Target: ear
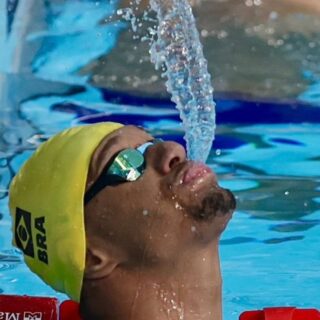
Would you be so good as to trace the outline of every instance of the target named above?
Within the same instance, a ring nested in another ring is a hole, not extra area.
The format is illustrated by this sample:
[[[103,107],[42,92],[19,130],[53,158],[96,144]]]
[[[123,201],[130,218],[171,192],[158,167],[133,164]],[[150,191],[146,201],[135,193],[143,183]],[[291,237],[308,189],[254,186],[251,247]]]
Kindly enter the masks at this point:
[[[84,274],[84,278],[93,280],[101,278],[108,277],[117,266],[117,262],[114,258],[113,259],[109,253],[98,248],[87,248],[86,261],[86,266]]]

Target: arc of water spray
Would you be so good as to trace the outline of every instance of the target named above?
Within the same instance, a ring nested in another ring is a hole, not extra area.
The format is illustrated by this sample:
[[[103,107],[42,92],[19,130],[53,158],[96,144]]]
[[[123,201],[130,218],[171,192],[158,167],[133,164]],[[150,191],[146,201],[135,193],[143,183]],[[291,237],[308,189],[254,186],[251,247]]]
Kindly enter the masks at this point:
[[[187,142],[187,151],[190,159],[205,162],[210,152],[215,132],[215,104],[213,101],[213,89],[211,83],[211,78],[207,70],[207,62],[203,54],[203,50],[193,14],[188,0],[150,0],[151,9],[156,12],[159,23],[157,33],[157,38],[152,45],[150,50],[152,62],[159,68],[164,64],[166,69],[164,75],[168,78],[166,83],[168,91],[172,94],[172,101],[175,102],[180,114],[185,130],[185,138]]]

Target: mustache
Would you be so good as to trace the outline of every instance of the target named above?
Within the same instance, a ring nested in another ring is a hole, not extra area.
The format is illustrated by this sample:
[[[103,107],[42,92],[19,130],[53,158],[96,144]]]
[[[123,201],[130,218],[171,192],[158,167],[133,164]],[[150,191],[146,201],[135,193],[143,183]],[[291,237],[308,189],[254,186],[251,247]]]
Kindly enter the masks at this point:
[[[236,201],[235,197],[232,192],[228,189],[220,188],[214,192],[207,195],[203,200],[201,204],[200,208],[193,208],[192,213],[194,217],[198,220],[203,220],[203,221],[211,219],[217,216],[222,216],[232,213],[236,208]]]

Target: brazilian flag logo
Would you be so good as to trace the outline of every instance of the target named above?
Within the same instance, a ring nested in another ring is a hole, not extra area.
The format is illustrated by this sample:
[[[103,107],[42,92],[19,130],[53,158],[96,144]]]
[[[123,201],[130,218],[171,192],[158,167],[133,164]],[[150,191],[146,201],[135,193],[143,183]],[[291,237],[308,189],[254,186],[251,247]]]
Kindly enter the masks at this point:
[[[22,252],[26,255],[34,258],[34,248],[32,236],[31,223],[31,213],[30,213],[19,208],[16,209],[15,230],[15,241],[18,248],[22,250]]]

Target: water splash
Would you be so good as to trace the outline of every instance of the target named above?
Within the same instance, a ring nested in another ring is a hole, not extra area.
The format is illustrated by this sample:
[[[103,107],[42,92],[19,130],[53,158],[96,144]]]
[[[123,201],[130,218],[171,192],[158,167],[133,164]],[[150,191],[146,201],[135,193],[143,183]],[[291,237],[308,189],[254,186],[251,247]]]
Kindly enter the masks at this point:
[[[172,96],[172,101],[175,102],[185,129],[185,139],[187,142],[187,151],[189,159],[205,162],[209,154],[214,137],[215,127],[215,104],[212,97],[213,91],[211,84],[211,78],[207,70],[207,62],[203,54],[203,50],[193,14],[188,0],[168,0],[164,2],[160,0],[150,0],[151,9],[156,12],[158,21],[157,38],[152,44],[150,49],[151,61],[155,64],[157,69],[162,67],[164,71],[163,75],[167,78],[166,86],[168,91]]]

